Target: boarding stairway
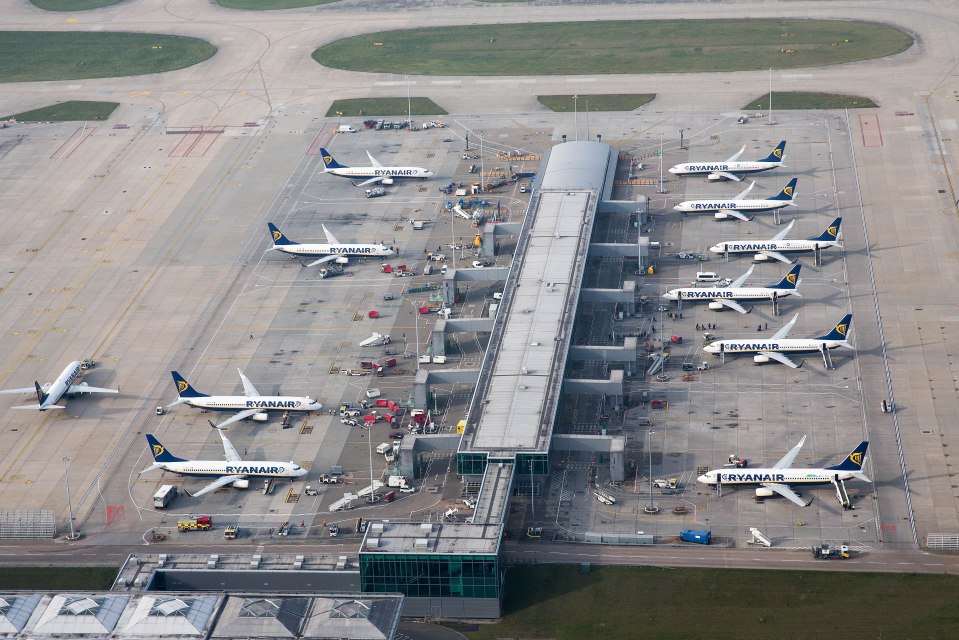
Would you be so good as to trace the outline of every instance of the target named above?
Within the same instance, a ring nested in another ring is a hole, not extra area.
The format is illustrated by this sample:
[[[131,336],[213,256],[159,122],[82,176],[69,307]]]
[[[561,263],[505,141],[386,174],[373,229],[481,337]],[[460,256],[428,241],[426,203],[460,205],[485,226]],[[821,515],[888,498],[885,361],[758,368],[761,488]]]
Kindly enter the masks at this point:
[[[850,509],[852,508],[850,500],[843,480],[840,479],[838,475],[833,475],[831,480],[836,489],[838,500],[844,509]]]

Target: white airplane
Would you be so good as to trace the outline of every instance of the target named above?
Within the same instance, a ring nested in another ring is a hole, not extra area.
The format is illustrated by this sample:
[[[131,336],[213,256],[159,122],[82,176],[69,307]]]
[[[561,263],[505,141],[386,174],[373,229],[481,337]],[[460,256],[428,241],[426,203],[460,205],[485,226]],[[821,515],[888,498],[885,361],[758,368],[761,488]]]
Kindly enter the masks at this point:
[[[45,411],[49,409],[62,409],[66,407],[55,404],[65,396],[88,393],[103,393],[118,394],[119,390],[114,389],[94,387],[85,382],[74,384],[82,370],[80,361],[72,361],[53,382],[42,385],[36,381],[34,387],[5,390],[0,390],[0,394],[21,394],[36,393],[39,404],[10,407],[14,409],[39,409],[39,411]]]
[[[745,196],[754,188],[755,182],[730,200],[697,200],[685,201],[674,206],[674,210],[685,214],[692,213],[714,213],[716,219],[725,219],[732,217],[748,222],[752,217],[745,214],[779,209],[788,206],[796,206],[794,201],[797,178],[792,178],[788,183],[777,195],[765,200],[746,200]]]
[[[268,228],[271,234],[273,246],[266,251],[275,250],[297,257],[325,256],[304,266],[310,267],[333,261],[339,264],[347,264],[350,256],[373,257],[387,257],[396,254],[393,249],[382,244],[340,243],[325,226],[321,225],[328,242],[324,244],[302,244],[291,241],[273,223],[268,223]]]
[[[804,339],[788,339],[788,335],[798,319],[797,313],[791,321],[780,329],[768,340],[717,340],[704,347],[705,352],[717,355],[724,359],[726,354],[753,353],[754,363],[761,364],[774,360],[791,368],[799,368],[804,363],[797,364],[785,354],[821,353],[827,366],[825,351],[842,347],[852,349],[848,341],[848,332],[852,322],[852,314],[846,314],[828,334],[816,338]]]
[[[320,151],[324,167],[324,173],[329,173],[333,175],[351,179],[358,178],[367,178],[361,183],[352,183],[356,186],[364,186],[371,183],[379,182],[386,185],[393,184],[394,179],[430,178],[434,175],[432,171],[421,167],[403,166],[386,167],[376,160],[367,152],[371,167],[351,167],[339,164],[327,149],[321,147]]]
[[[750,312],[736,301],[738,300],[770,300],[774,302],[789,296],[803,297],[796,291],[801,282],[798,278],[801,266],[796,264],[778,283],[760,287],[743,288],[742,286],[751,274],[755,266],[751,266],[747,272],[738,278],[727,287],[719,288],[680,288],[671,290],[662,296],[665,300],[676,301],[690,300],[695,301],[709,300],[709,309],[720,310],[725,306],[742,314]]]
[[[741,162],[737,160],[745,152],[746,146],[742,147],[739,151],[724,162],[694,162],[684,163],[674,166],[668,170],[672,174],[682,176],[706,174],[708,180],[713,181],[724,180],[741,181],[743,175],[766,171],[783,165],[783,159],[786,140],[780,142],[768,156],[760,160]]]
[[[243,385],[245,396],[211,396],[197,392],[177,371],[171,372],[178,394],[178,399],[167,406],[171,407],[180,403],[206,410],[221,411],[238,411],[236,414],[216,426],[218,428],[270,411],[319,411],[323,406],[308,396],[303,397],[287,396],[264,396],[259,393],[242,371],[237,369]]]
[[[159,469],[171,472],[181,476],[216,477],[218,478],[191,496],[198,497],[231,484],[237,488],[244,489],[249,487],[249,477],[286,478],[298,478],[307,474],[307,470],[292,462],[263,461],[245,462],[221,430],[217,429],[223,443],[225,461],[201,460],[187,460],[173,456],[152,434],[145,434],[155,462],[149,467],[141,471],[140,474]]]
[[[795,263],[786,254],[806,253],[840,245],[840,229],[842,218],[837,218],[818,236],[803,240],[788,240],[784,239],[794,225],[795,220],[770,240],[764,241],[737,240],[720,242],[709,249],[712,252],[726,255],[740,253],[754,253],[754,261],[761,262],[773,259],[789,264]]]
[[[854,478],[870,483],[869,478],[861,471],[869,441],[862,441],[846,458],[840,465],[823,468],[791,468],[792,464],[806,440],[805,435],[799,443],[771,468],[743,469],[728,470],[722,469],[712,470],[698,477],[699,482],[720,488],[725,485],[760,485],[756,490],[757,497],[771,497],[775,492],[800,506],[808,506],[813,500],[804,501],[789,485],[797,485],[834,484],[843,506],[849,506],[843,482]]]

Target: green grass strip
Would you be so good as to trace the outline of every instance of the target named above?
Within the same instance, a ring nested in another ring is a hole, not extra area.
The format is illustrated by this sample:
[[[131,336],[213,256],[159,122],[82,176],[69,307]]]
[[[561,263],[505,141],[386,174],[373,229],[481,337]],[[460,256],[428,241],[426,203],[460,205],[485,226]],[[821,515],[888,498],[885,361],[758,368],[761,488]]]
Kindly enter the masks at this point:
[[[331,3],[338,0],[217,0],[217,4],[225,8],[255,11],[264,11],[289,9],[316,6]]]
[[[774,110],[825,109],[874,108],[879,106],[869,98],[852,95],[812,92],[774,92],[772,102]],[[743,109],[748,110],[759,109],[763,110],[768,109],[769,97],[768,93],[746,104]]]
[[[111,587],[118,572],[118,568],[104,567],[1,567],[0,572],[0,590],[25,590],[54,591],[77,590],[84,591],[107,590]]]
[[[119,105],[119,103],[111,102],[83,101],[67,101],[52,105],[0,118],[6,120],[13,118],[19,121],[35,122],[40,121],[77,121],[106,120]]]
[[[545,107],[555,112],[573,112],[574,108],[579,111],[631,111],[651,102],[657,94],[595,94],[593,95],[579,95],[574,102],[573,95],[543,95],[537,96],[537,100]]]
[[[67,12],[74,11],[81,11],[99,8],[117,4],[122,0],[30,0],[32,4],[41,9],[49,11]]]
[[[421,97],[410,97],[409,105],[406,97],[392,97],[388,98],[368,98],[335,100],[326,114],[326,118],[339,116],[351,117],[400,116],[406,116],[409,112],[410,105],[412,115],[416,116],[425,115],[444,115],[448,113],[429,98]]]

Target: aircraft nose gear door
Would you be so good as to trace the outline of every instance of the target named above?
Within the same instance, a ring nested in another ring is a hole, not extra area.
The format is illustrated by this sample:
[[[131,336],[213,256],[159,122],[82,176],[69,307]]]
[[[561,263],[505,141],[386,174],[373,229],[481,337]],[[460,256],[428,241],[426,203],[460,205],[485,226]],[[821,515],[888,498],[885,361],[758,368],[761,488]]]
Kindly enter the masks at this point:
[[[832,477],[832,482],[836,489],[838,499],[843,508],[848,510],[853,508],[843,481],[839,478],[838,473]]]

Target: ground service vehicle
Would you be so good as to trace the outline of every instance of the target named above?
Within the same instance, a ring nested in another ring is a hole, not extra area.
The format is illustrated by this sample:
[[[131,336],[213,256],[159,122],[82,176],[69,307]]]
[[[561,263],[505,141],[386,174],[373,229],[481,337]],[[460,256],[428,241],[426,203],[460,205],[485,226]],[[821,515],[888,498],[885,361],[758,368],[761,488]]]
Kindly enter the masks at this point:
[[[338,129],[338,133],[354,133],[358,130],[351,125],[350,125],[339,125]]]
[[[165,508],[178,494],[178,488],[174,485],[162,485],[154,495],[153,500],[155,508]]]
[[[307,485],[304,489],[304,491],[305,495],[310,496],[315,496],[319,494],[318,490],[309,485]]]
[[[399,488],[403,487],[407,485],[407,479],[403,476],[389,476],[387,479],[387,486],[393,488]]]
[[[233,540],[237,538],[238,534],[238,525],[230,525],[225,529],[224,534],[224,538],[227,540]]]
[[[369,189],[365,190],[365,197],[368,198],[380,197],[386,195],[386,190],[382,187],[376,187]]]
[[[376,452],[382,455],[392,450],[392,443],[382,443],[376,447]]]
[[[812,549],[813,556],[818,559],[848,559],[850,556],[849,547],[846,545],[842,545],[838,547],[831,547],[827,544],[817,546],[813,546]]]
[[[198,516],[198,517],[187,519],[177,521],[177,527],[179,531],[209,530],[212,529],[212,516]]]
[[[322,483],[327,484],[339,484],[339,477],[333,476],[326,474],[321,474],[319,479]]]

